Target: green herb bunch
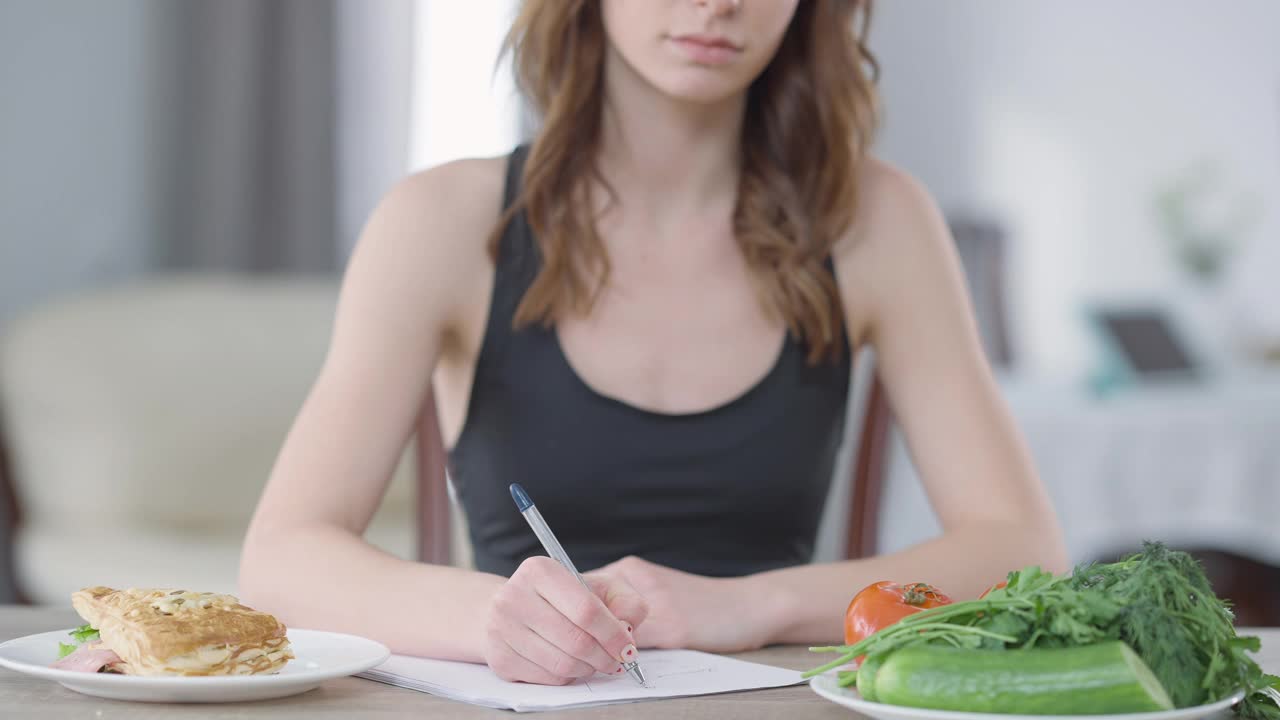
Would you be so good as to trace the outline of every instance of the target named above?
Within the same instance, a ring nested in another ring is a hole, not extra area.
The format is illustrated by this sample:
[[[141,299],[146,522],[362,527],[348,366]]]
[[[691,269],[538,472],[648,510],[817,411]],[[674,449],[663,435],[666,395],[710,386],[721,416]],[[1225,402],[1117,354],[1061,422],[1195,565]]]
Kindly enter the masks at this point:
[[[1280,708],[1276,701],[1280,678],[1266,675],[1246,653],[1260,649],[1258,637],[1236,637],[1231,610],[1214,594],[1200,564],[1188,554],[1171,550],[1159,543],[1147,543],[1141,552],[1115,563],[1082,566],[1069,576],[1056,576],[1035,566],[1009,574],[1006,587],[993,590],[980,600],[956,603],[916,613],[854,645],[818,648],[814,651],[840,653],[839,659],[805,673],[809,677],[844,665],[863,655],[866,663],[879,663],[890,653],[908,645],[927,643],[1000,651],[1005,649],[1071,647],[1113,640],[1125,641],[1151,668],[1178,708],[1223,699],[1242,689],[1247,696],[1235,709],[1246,720],[1280,720]],[[839,673],[840,684],[847,686],[857,680],[856,671]]]

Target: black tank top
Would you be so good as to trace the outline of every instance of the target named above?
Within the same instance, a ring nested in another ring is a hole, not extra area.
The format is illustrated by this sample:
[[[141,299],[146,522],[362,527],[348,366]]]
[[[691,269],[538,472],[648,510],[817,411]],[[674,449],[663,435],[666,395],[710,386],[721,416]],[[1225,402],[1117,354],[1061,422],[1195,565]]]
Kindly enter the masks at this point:
[[[515,310],[538,270],[540,254],[523,212],[510,225],[499,243],[492,300],[463,430],[450,455],[450,475],[468,520],[476,569],[509,576],[525,558],[544,551],[512,501],[508,488],[513,481],[522,483],[571,557],[583,573],[631,554],[687,572],[713,576],[738,576],[810,561],[843,427],[850,368],[847,349],[840,361],[807,365],[804,346],[789,336],[769,373],[741,396],[710,410],[687,414],[666,414],[643,410],[595,392],[571,369],[554,330],[535,325],[512,330]],[[508,159],[504,207],[517,196],[527,147],[521,146]]]

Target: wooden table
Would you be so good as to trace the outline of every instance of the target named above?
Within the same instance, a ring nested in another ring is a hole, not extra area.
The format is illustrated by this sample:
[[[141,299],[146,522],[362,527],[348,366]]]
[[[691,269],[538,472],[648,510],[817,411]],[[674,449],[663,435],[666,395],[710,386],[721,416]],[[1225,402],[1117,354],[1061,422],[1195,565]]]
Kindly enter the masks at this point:
[[[457,718],[515,718],[516,713],[473,706],[353,677],[330,681],[317,689],[294,697],[262,702],[207,705],[150,704],[104,700],[75,693],[55,683],[0,669],[0,716],[7,720],[58,718],[128,719],[139,718],[345,718],[357,717],[450,720]],[[574,720],[644,718],[698,719],[703,718],[786,718],[792,720],[856,717],[852,712],[820,698],[805,686],[523,715],[540,720],[570,718]],[[0,606],[0,641],[46,631],[76,626],[82,622],[71,609]],[[736,655],[743,659],[795,669],[814,667],[816,656],[799,647],[778,647]],[[1259,660],[1268,673],[1280,674],[1280,628],[1260,630],[1242,630],[1242,634],[1260,635],[1264,641]]]
[[[569,718],[574,720],[646,718],[786,718],[790,720],[855,717],[851,712],[819,697],[805,686],[541,713],[521,714],[473,706],[353,677],[329,681],[317,689],[297,696],[264,702],[205,705],[150,704],[104,700],[75,693],[55,683],[0,669],[0,716],[5,720],[20,720],[54,718],[90,718],[98,720],[145,718],[329,718],[404,718],[440,720],[471,718],[504,718],[527,717],[542,720]],[[0,606],[0,641],[35,633],[77,626],[83,622],[71,609]],[[736,655],[742,659],[795,669],[814,667],[822,658],[800,647],[778,647]]]

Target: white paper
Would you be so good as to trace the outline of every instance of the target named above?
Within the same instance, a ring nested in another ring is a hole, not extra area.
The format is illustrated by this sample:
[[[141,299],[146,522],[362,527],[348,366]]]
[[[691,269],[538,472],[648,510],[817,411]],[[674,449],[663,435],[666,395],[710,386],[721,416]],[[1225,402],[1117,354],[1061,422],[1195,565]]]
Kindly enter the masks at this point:
[[[615,676],[598,675],[561,687],[506,682],[497,677],[487,666],[395,655],[383,664],[359,676],[373,680],[487,707],[527,712],[788,686],[803,682],[800,672],[690,650],[647,650],[641,654],[640,664],[650,688],[640,687],[629,675]]]

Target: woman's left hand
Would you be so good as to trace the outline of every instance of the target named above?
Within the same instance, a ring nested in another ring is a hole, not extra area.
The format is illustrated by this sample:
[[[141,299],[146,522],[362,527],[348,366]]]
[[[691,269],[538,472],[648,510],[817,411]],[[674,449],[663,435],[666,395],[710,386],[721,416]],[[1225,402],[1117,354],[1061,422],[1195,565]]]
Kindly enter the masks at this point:
[[[767,609],[767,594],[750,585],[752,578],[714,578],[691,574],[652,563],[637,557],[627,557],[587,574],[605,576],[626,581],[648,602],[648,617],[633,631],[638,647],[682,648],[716,652],[733,652],[759,648],[769,643],[775,633],[776,618],[771,618]]]

